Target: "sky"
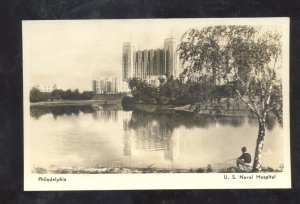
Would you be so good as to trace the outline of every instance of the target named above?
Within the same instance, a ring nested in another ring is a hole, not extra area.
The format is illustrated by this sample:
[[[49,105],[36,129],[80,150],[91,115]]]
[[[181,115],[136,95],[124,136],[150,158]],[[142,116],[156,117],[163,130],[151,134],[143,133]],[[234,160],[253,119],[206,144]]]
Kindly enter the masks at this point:
[[[92,80],[101,76],[112,76],[121,77],[122,73],[122,50],[123,42],[131,41],[137,44],[137,49],[152,49],[163,48],[164,39],[171,37],[176,38],[179,40],[184,32],[193,27],[200,27],[215,24],[236,24],[235,20],[223,19],[146,19],[133,20],[47,20],[23,21],[22,25],[23,41],[23,66],[24,74],[29,77],[30,87],[40,84],[56,84],[60,86],[64,89],[78,89],[81,91],[92,90]],[[251,20],[251,24],[256,23],[258,20]],[[243,25],[246,21],[239,20]]]
[[[123,42],[131,41],[137,44],[137,49],[152,49],[163,48],[164,39],[171,37],[179,39],[185,31],[192,27],[183,22],[174,21],[142,20],[83,20],[73,21],[27,21],[23,22],[23,62],[30,77],[30,87],[39,84],[56,84],[61,86],[65,89],[73,89],[77,88],[81,91],[92,89],[92,80],[98,76],[114,76],[121,77],[122,73],[122,50]]]

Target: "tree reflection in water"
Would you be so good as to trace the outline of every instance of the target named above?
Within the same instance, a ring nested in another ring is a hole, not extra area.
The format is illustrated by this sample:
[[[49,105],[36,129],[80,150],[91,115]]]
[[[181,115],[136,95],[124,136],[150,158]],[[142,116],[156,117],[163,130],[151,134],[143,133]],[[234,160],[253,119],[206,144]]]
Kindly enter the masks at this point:
[[[92,107],[90,106],[75,106],[70,105],[66,106],[34,106],[30,107],[30,114],[32,118],[38,119],[44,115],[48,114],[52,114],[55,120],[58,116],[69,115],[74,115],[78,116],[80,112],[87,113],[91,113],[94,111]]]
[[[117,105],[104,104],[102,105],[95,106],[89,105],[65,105],[57,106],[59,105],[51,106],[31,106],[30,109],[30,116],[36,119],[38,119],[42,116],[48,114],[52,114],[55,120],[58,116],[69,115],[73,115],[78,116],[80,112],[87,114],[92,113],[96,118],[97,116],[96,112],[100,109],[106,111],[116,111],[121,110],[121,106]]]
[[[270,117],[266,119],[266,124],[265,122],[266,129],[270,131],[274,129],[273,128],[277,125],[280,125],[278,126],[282,127],[282,123],[279,122],[275,119],[277,118],[274,118]],[[249,117],[248,119],[248,123],[249,125],[257,127],[258,123],[257,118]]]
[[[228,116],[195,115],[191,113],[169,113],[151,112],[151,113],[139,110],[134,110],[128,123],[128,128],[133,129],[137,129],[141,127],[147,127],[151,123],[158,123],[159,127],[163,127],[165,134],[168,132],[172,133],[172,132],[176,127],[183,126],[186,128],[191,129],[197,127],[204,128],[208,128],[211,126],[219,125],[224,126],[241,127],[247,120],[249,125],[253,126],[257,126],[257,122],[256,118],[250,117],[240,117],[236,116],[232,117]],[[105,117],[104,119],[108,120],[115,116],[118,111],[122,111],[122,107],[120,105],[108,104],[96,106],[88,105],[76,105],[54,106],[34,106],[30,107],[30,114],[32,118],[38,119],[42,116],[46,114],[52,114],[55,119],[59,116],[68,115],[73,115],[78,116],[80,112],[87,114],[92,114],[95,119],[99,117]],[[274,118],[268,118],[266,121],[266,128],[271,131],[278,123]]]
[[[132,116],[128,124],[128,128],[132,129],[136,129],[147,126],[147,124],[155,122],[159,124],[159,126],[163,127],[172,132],[176,128],[180,126],[184,126],[186,128],[190,129],[198,127],[203,128],[208,128],[211,126],[216,126],[216,124],[223,126],[241,127],[245,122],[247,117],[234,117],[222,116],[200,115],[195,116],[192,114],[187,114],[173,113],[169,114],[159,113],[152,113],[136,110],[132,112]]]

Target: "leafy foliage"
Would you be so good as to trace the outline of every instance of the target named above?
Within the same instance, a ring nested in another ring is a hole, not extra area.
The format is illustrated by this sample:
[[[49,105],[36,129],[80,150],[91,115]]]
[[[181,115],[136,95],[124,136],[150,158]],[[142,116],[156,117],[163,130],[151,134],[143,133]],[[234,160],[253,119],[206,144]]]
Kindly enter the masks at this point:
[[[129,80],[129,86],[131,90],[134,99],[130,102],[151,104],[172,105],[178,105],[197,104],[206,109],[219,109],[221,99],[225,97],[233,97],[234,94],[228,85],[218,85],[216,86],[211,83],[201,83],[190,80],[185,81],[181,79],[176,79],[171,76],[168,76],[164,79],[163,77],[160,81],[160,85],[157,87],[149,84],[145,81],[135,78]],[[229,105],[232,106],[232,104]]]
[[[198,98],[198,95],[192,93],[199,89],[196,88],[197,84],[184,84],[180,79],[175,79],[171,76],[169,76],[165,79],[160,79],[160,86],[156,87],[146,82],[136,78],[129,80],[129,87],[130,87],[134,102],[140,103],[157,104],[178,104],[176,105],[188,104],[195,101],[194,95]]]
[[[189,30],[183,35],[179,48],[180,58],[184,61],[185,68],[181,76],[191,78],[197,76],[201,76],[212,72],[214,83],[225,84],[231,87],[235,97],[240,98],[246,103],[249,109],[258,116],[260,120],[265,120],[270,111],[274,113],[280,122],[282,117],[282,87],[280,78],[281,60],[281,35],[275,31],[263,31],[261,27],[245,26],[212,26],[201,29],[194,28]]]
[[[148,103],[156,103],[157,101],[157,87],[153,86],[154,85],[149,84],[145,81],[143,81],[137,78],[134,78],[129,80],[129,87],[131,90],[135,102]]]

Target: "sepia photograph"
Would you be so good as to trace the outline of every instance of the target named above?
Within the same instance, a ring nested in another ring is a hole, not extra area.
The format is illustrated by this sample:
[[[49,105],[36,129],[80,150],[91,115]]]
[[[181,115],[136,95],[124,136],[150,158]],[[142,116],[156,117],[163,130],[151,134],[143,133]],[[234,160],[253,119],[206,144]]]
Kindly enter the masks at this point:
[[[23,57],[24,135],[24,190],[93,190],[116,189],[212,189],[243,188],[291,188],[289,105],[289,18],[233,18],[231,19],[158,19],[106,20],[26,20],[22,22]]]

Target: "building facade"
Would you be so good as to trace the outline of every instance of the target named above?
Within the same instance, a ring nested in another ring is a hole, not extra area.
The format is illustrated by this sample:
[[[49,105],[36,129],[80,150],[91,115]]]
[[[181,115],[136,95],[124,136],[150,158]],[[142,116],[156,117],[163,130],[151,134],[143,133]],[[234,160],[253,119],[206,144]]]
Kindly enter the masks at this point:
[[[135,55],[136,46],[133,43],[129,42],[125,42],[123,45],[123,49],[122,64],[122,71],[123,81],[125,81],[125,79],[132,78],[134,74]]]
[[[128,79],[136,77],[147,81],[153,81],[154,77],[158,82],[158,78],[167,74],[171,75],[175,77],[178,77],[180,73],[179,57],[177,51],[177,40],[173,38],[169,38],[164,40],[164,48],[160,49],[140,50],[136,50],[136,45],[130,42],[125,42],[123,45],[122,68],[122,80],[127,81]]]

